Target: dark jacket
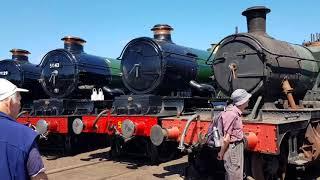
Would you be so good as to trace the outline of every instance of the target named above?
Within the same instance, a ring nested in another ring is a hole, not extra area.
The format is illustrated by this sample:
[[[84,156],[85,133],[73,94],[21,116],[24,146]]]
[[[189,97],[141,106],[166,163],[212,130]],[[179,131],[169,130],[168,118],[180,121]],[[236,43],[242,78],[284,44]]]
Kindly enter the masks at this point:
[[[36,132],[24,125],[20,124],[5,114],[0,111],[0,180],[21,180],[30,179],[27,170],[27,164],[29,153],[34,142],[37,136]]]

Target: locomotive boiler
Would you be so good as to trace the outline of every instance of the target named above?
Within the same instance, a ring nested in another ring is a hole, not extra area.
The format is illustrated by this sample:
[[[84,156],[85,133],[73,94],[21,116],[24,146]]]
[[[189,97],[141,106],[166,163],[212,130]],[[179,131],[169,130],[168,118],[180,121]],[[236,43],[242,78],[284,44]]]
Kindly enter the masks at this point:
[[[124,84],[129,90],[135,94],[153,94],[165,96],[171,95],[180,96],[189,96],[200,94],[195,91],[192,92],[190,81],[193,80],[202,83],[206,83],[210,84],[210,77],[212,73],[209,66],[205,63],[210,54],[208,51],[204,51],[178,45],[172,41],[171,36],[172,27],[166,24],[157,24],[151,29],[154,33],[154,38],[142,37],[131,40],[124,48],[120,57],[121,61],[121,70],[123,74],[122,79]]]
[[[43,89],[50,99],[41,99],[34,102],[35,110],[36,114],[40,115],[65,114],[80,114],[91,113],[97,109],[103,109],[107,107],[111,108],[113,98],[118,95],[124,93],[123,85],[121,81],[120,62],[116,59],[100,57],[88,54],[84,52],[84,44],[86,41],[77,37],[67,36],[61,39],[64,41],[64,49],[56,49],[49,52],[44,56],[40,64],[41,72],[41,76],[40,81]],[[101,101],[98,103],[94,101]]]
[[[246,150],[245,155],[245,174],[256,179],[281,179],[304,178],[307,173],[303,172],[309,170],[318,165],[319,154],[319,106],[319,57],[320,47],[314,40],[318,38],[319,34],[309,42],[302,45],[297,45],[274,39],[266,33],[266,15],[271,10],[263,6],[256,6],[247,9],[242,13],[247,19],[248,32],[232,34],[224,38],[219,44],[219,48],[216,52],[212,68],[214,72],[214,78],[221,89],[229,96],[236,89],[245,89],[253,94],[251,101],[251,109],[243,113],[243,126]],[[195,171],[197,175],[201,176],[207,167],[211,166],[207,173],[214,169],[219,173],[219,162],[215,161],[216,157],[213,150],[204,145],[200,148],[194,148],[189,155],[189,172]],[[190,145],[200,141],[192,141]],[[187,130],[193,132],[195,128]]]
[[[40,68],[36,65],[29,62],[28,56],[30,53],[29,51],[21,49],[13,49],[9,51],[13,54],[11,59],[5,59],[0,61],[0,78],[4,78],[10,81],[19,87],[21,87],[29,90],[30,93],[22,94],[22,108],[30,108],[33,100],[46,97],[43,91],[39,82],[40,76]]]
[[[206,61],[212,53],[208,51],[204,51],[183,46],[173,43],[171,36],[172,27],[166,24],[157,24],[151,30],[154,34],[154,38],[144,37],[136,38],[130,41],[124,48],[119,58],[121,62],[122,82],[133,95],[117,97],[113,105],[113,112],[117,114],[151,114],[166,113],[165,109],[176,109],[177,112],[172,111],[169,113],[180,113],[183,111],[187,111],[191,108],[208,105],[208,98],[215,96],[215,84],[211,81],[212,71]],[[128,104],[128,98],[130,101]]]
[[[319,61],[313,55],[310,49],[300,45],[292,44],[274,39],[266,33],[266,21],[265,23],[266,14],[270,12],[270,9],[259,7],[254,7],[246,10],[241,14],[247,17],[248,29],[248,33],[241,33],[228,36],[221,41],[219,48],[216,54],[214,63],[213,64],[214,76],[221,89],[230,95],[235,89],[242,88],[255,95],[263,94],[265,100],[272,102],[283,96],[282,90],[280,85],[283,80],[287,79],[293,88],[297,99],[303,98],[307,90],[312,89],[317,77],[319,69]]]

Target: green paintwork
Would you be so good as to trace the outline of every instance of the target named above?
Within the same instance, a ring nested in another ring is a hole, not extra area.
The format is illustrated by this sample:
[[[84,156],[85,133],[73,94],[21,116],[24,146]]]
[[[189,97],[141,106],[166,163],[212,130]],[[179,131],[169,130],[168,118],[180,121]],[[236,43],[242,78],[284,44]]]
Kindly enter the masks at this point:
[[[320,46],[310,46],[305,48],[309,49],[312,53],[312,54],[315,58],[316,59],[320,60]]]
[[[291,44],[291,45],[295,51],[299,54],[300,57],[312,60],[315,60],[313,61],[306,61],[304,60],[299,63],[301,67],[302,70],[306,70],[312,72],[313,72],[314,76],[308,75],[310,76],[301,76],[300,79],[300,83],[309,84],[314,84],[315,81],[317,77],[317,75],[319,71],[319,59],[316,58],[313,53],[312,53],[307,49],[310,49],[303,46]]]
[[[119,88],[119,87],[123,87],[122,78],[122,74],[120,69],[120,65],[121,61],[117,59],[110,58],[106,58],[106,61],[108,65],[111,69],[112,79],[110,85],[110,87]]]
[[[317,58],[315,58],[311,52],[307,50],[304,46],[291,44],[289,45],[297,52],[299,56],[306,59],[314,60],[316,61],[300,61],[300,65],[303,70],[307,70],[311,72],[315,72],[315,73],[319,71],[319,64],[316,62]],[[308,78],[310,78],[309,76]]]
[[[210,56],[211,52],[190,48],[191,52],[196,55],[197,55],[196,62],[197,60],[197,77],[196,81],[203,83],[212,83],[212,80],[213,79],[209,78],[213,76],[213,72],[211,66],[205,63]],[[213,59],[214,55],[215,54],[213,54],[210,59]]]

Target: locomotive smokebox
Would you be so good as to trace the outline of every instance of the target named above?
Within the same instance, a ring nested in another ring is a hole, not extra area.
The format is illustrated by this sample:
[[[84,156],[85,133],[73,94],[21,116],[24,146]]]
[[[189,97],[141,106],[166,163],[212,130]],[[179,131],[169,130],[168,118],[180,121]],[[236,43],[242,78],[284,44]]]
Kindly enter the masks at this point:
[[[266,14],[270,12],[271,12],[271,10],[263,6],[256,6],[249,8],[242,12],[242,15],[247,17],[247,23],[248,33],[265,34],[266,32]]]
[[[28,62],[28,56],[30,53],[29,51],[21,49],[13,49],[9,51],[12,53],[12,60],[22,62]]]
[[[109,84],[111,80],[111,71],[106,58],[91,55],[84,52],[83,46],[86,41],[78,37],[67,36],[61,39],[64,41],[64,49],[56,49],[49,52],[44,56],[40,64],[41,70],[41,84],[46,94],[53,98],[73,98],[90,99],[92,88],[101,88]]]
[[[312,89],[317,77],[319,69],[318,61],[310,50],[302,46],[288,43],[283,41],[277,40],[266,34],[266,14],[270,12],[270,9],[261,6],[257,6],[246,9],[242,14],[247,17],[248,33],[240,33],[229,35],[222,40],[216,53],[213,62],[213,70],[215,79],[218,85],[225,93],[229,95],[236,89],[245,89],[255,97],[263,95],[265,102],[274,102],[280,98],[284,98],[282,91],[281,84],[284,79],[287,79],[295,90],[295,96],[296,100],[302,100],[308,89]]]
[[[170,26],[166,24],[158,24],[156,25],[150,30],[154,32],[154,39],[159,40],[170,42],[172,42],[171,37],[171,31],[173,31],[173,28]]]

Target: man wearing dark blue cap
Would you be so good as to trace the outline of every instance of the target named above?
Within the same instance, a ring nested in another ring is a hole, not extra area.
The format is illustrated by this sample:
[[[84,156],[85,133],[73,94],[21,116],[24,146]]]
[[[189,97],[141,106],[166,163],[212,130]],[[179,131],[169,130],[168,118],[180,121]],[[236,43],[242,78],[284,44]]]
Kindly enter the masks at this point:
[[[13,84],[9,81],[5,79],[0,78],[0,180],[21,180],[30,179],[34,180],[43,179],[47,179],[47,176],[44,171],[44,166],[35,141],[38,135],[36,132],[24,125],[17,123],[15,119],[19,112],[21,107],[20,102],[21,99],[20,92],[28,92],[28,90],[19,88]]]

